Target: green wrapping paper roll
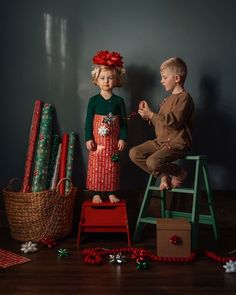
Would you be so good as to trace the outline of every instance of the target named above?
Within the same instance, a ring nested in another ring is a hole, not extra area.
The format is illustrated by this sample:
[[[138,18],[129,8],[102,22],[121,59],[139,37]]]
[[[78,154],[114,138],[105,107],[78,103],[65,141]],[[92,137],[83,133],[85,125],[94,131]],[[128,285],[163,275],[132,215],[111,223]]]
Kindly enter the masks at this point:
[[[75,142],[75,138],[76,138],[75,132],[70,132],[69,137],[68,149],[67,153],[67,157],[66,174],[66,178],[72,179],[73,164],[74,158]],[[70,189],[70,183],[67,181],[65,185],[65,193],[68,193]]]
[[[38,142],[37,147],[35,163],[33,180],[32,187],[32,191],[35,192],[42,191],[47,189],[47,177],[49,161],[51,141],[52,123],[52,113],[53,109],[52,105],[48,104],[44,104],[42,112]]]
[[[59,135],[55,134],[53,135],[52,144],[48,168],[47,179],[47,190],[50,186],[50,184],[52,180],[56,163],[57,156],[58,152],[59,145],[60,143],[60,139]]]

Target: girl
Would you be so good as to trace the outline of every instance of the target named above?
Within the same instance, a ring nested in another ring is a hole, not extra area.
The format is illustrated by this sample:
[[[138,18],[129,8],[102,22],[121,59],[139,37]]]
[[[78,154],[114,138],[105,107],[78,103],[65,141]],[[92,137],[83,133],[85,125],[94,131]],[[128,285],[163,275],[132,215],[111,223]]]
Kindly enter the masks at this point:
[[[94,69],[92,72],[92,83],[100,88],[100,93],[90,98],[88,105],[86,118],[85,133],[86,146],[89,151],[87,179],[86,187],[92,191],[93,197],[92,203],[102,203],[102,194],[107,195],[111,203],[115,203],[119,201],[116,194],[120,187],[120,174],[119,153],[124,149],[127,138],[127,128],[125,104],[123,99],[113,93],[113,88],[122,86],[124,80],[125,72],[121,55],[117,52],[99,51],[93,58]]]

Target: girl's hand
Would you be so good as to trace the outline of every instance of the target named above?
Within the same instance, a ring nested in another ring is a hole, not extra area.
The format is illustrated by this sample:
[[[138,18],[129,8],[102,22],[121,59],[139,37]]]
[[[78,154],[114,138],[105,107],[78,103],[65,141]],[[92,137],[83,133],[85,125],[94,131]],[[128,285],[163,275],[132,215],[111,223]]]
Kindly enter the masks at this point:
[[[92,151],[96,149],[96,146],[94,141],[92,140],[88,140],[90,141],[86,141],[86,148],[90,151]]]
[[[126,142],[123,140],[119,140],[118,143],[118,151],[123,151],[126,145]]]

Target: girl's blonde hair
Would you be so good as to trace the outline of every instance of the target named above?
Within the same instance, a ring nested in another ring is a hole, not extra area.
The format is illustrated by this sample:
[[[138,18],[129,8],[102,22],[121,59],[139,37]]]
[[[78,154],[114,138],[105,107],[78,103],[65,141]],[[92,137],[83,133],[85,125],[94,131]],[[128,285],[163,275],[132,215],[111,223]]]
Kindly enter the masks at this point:
[[[113,71],[115,78],[114,88],[115,87],[121,87],[123,84],[125,79],[126,73],[125,69],[123,67],[119,67],[103,65],[95,65],[94,68],[91,73],[92,75],[92,84],[96,85],[97,87],[97,80],[102,70],[109,70]]]
[[[160,71],[162,71],[167,68],[169,69],[175,74],[180,76],[183,83],[185,81],[187,74],[187,68],[186,64],[181,58],[177,57],[172,57],[163,62],[160,67]]]

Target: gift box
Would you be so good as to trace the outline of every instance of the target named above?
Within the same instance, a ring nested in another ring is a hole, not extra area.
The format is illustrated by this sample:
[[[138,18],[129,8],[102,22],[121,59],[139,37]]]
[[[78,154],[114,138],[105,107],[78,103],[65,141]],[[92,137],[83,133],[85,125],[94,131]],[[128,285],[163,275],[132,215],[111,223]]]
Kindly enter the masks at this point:
[[[191,226],[189,222],[184,218],[157,218],[157,255],[165,257],[187,257],[191,255]]]

